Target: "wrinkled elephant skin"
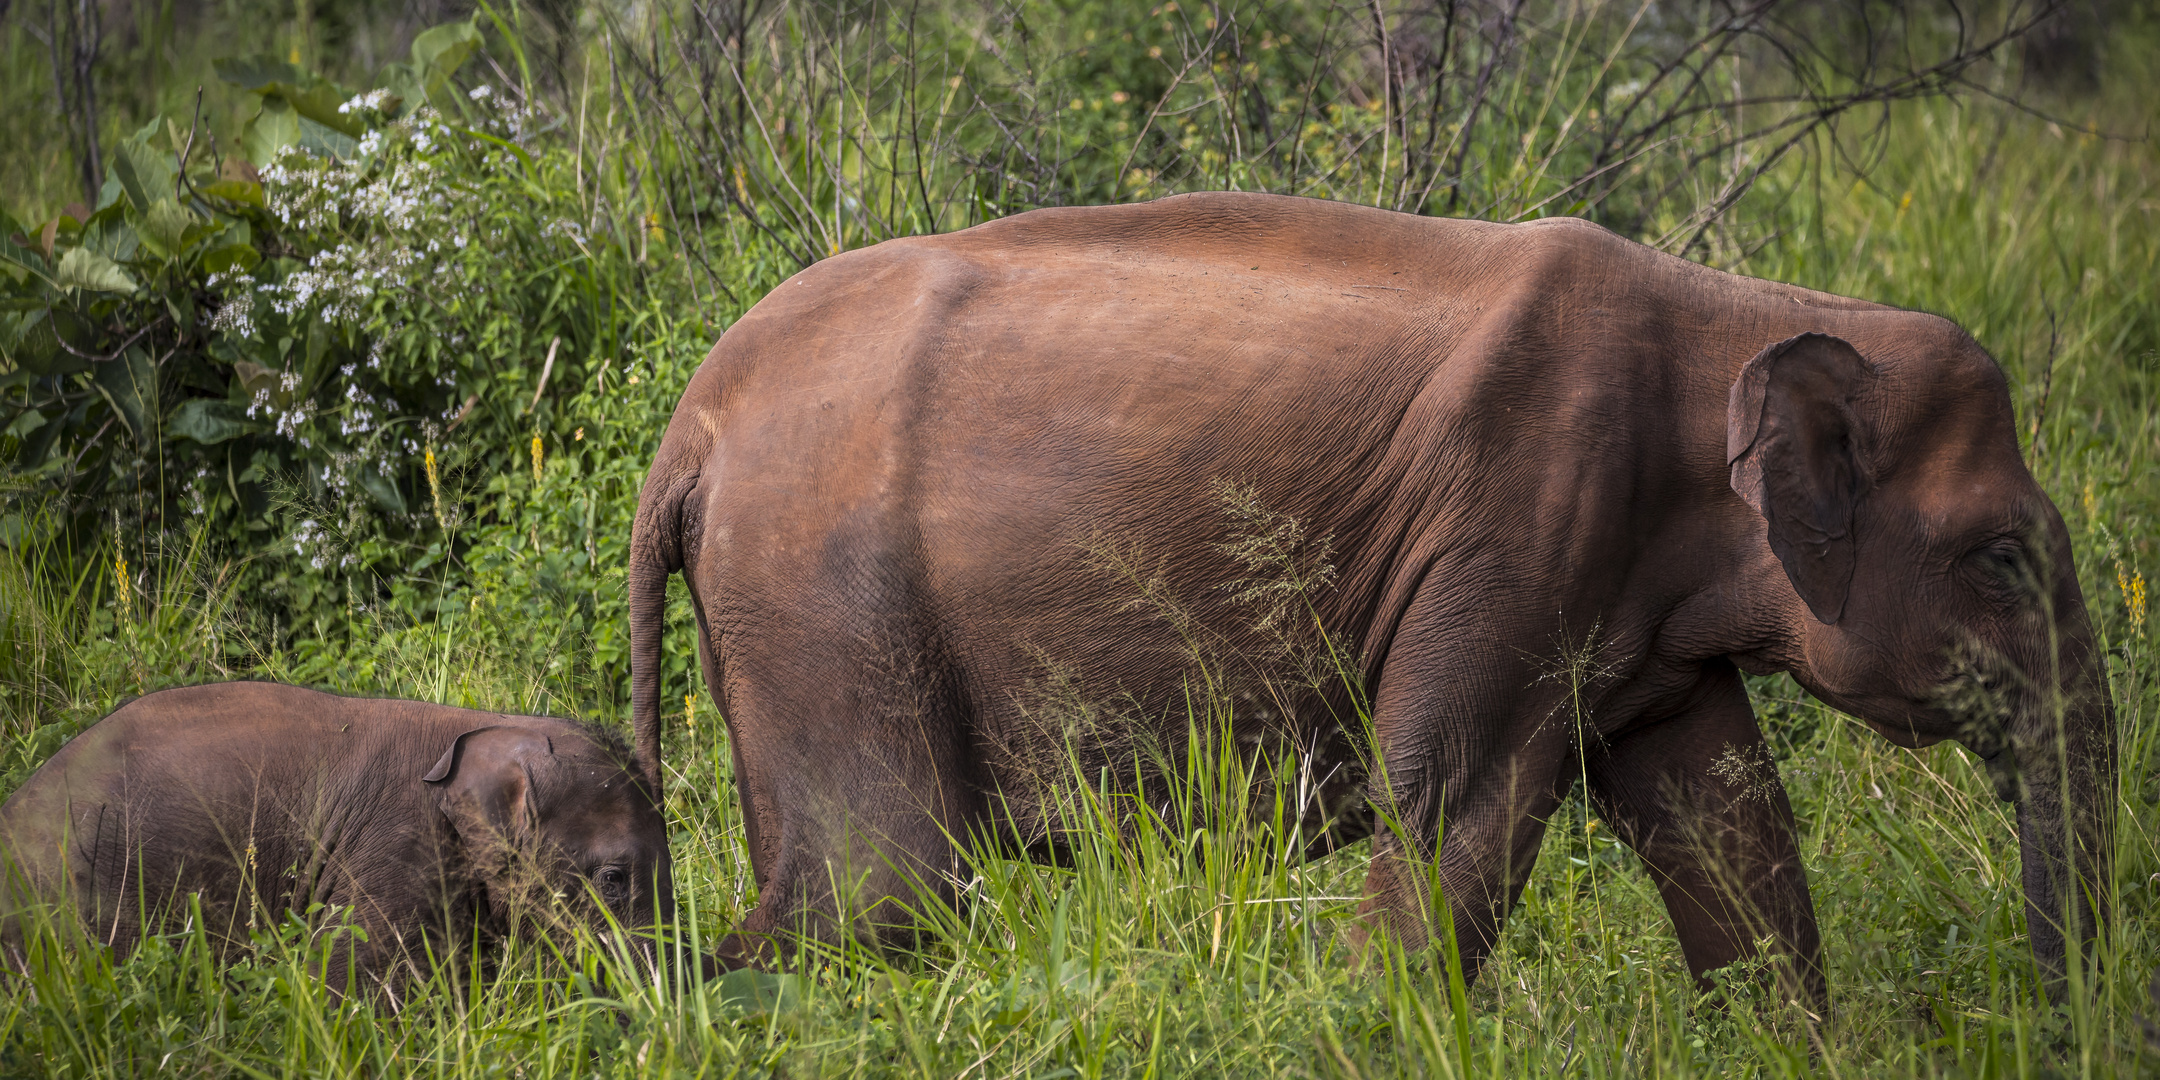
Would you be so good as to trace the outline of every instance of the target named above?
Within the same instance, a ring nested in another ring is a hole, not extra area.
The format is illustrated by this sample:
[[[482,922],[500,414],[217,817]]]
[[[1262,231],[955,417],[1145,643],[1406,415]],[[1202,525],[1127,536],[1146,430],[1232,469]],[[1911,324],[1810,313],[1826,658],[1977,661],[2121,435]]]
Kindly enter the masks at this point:
[[[1322,201],[1207,193],[1134,206],[1041,210],[944,236],[897,240],[818,263],[775,289],[721,338],[688,386],[649,473],[634,528],[630,573],[638,757],[658,771],[660,622],[667,575],[682,571],[696,604],[699,656],[730,733],[760,896],[723,951],[739,962],[773,963],[772,934],[837,934],[841,906],[889,934],[917,884],[952,897],[961,857],[950,837],[1029,834],[1026,747],[1046,746],[1033,702],[1057,676],[1128,704],[1112,723],[1158,726],[1156,745],[1184,746],[1179,627],[1134,608],[1132,582],[1103,571],[1102,544],[1115,544],[1227,636],[1251,621],[1221,586],[1249,574],[1227,551],[1220,483],[1240,484],[1329,543],[1338,578],[1313,601],[1332,640],[1353,643],[1381,765],[1335,802],[1338,840],[1384,810],[1365,917],[1415,945],[1437,925],[1417,865],[1432,854],[1471,970],[1489,950],[1569,783],[1583,776],[1599,811],[1651,867],[1697,975],[1741,958],[1768,936],[1810,994],[1823,998],[1819,940],[1789,808],[1740,675],[1781,671],[1904,746],[1957,737],[1985,756],[2019,811],[2035,951],[2053,971],[2106,912],[2078,899],[2106,880],[2113,720],[2061,519],[2021,462],[2004,374],[1971,338],[1945,319],[1708,270],[1568,218],[1513,225],[1412,217]],[[1325,777],[1353,775],[1352,737],[1315,728],[1312,709],[1287,734]],[[1100,726],[1079,767],[1131,774],[1130,739]]]

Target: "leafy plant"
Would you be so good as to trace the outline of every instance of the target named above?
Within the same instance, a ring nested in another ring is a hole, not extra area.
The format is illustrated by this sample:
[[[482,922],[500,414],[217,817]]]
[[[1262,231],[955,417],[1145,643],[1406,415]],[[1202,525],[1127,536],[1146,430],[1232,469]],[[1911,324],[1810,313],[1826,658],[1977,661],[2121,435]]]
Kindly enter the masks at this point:
[[[542,139],[543,118],[486,83],[462,91],[452,79],[481,41],[469,22],[421,33],[408,61],[385,66],[372,90],[356,94],[279,60],[259,58],[221,63],[218,70],[258,102],[239,140],[248,157],[214,158],[201,131],[158,118],[119,145],[98,207],[77,206],[36,228],[0,218],[0,452],[42,514],[18,497],[3,526],[12,539],[37,526],[82,550],[108,526],[143,538],[204,530],[230,550],[264,553],[247,571],[304,618],[366,605],[392,581],[422,570],[466,511],[434,512],[444,485],[454,495],[513,464],[527,438],[572,434],[549,389],[577,388],[604,365],[626,366],[620,329],[641,273],[618,233],[574,197],[564,148]],[[442,460],[431,487],[426,461]]]

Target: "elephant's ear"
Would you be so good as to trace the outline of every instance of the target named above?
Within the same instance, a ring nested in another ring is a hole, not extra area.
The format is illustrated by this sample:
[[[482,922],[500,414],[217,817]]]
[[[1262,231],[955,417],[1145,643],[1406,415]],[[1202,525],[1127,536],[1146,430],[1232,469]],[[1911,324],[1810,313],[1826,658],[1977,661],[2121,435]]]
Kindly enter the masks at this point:
[[[1834,625],[1843,613],[1855,566],[1855,527],[1861,502],[1872,483],[1867,461],[1867,432],[1853,405],[1874,375],[1870,366],[1848,342],[1825,334],[1807,333],[1771,345],[1747,363],[1730,391],[1728,412],[1728,458],[1732,488],[1767,521],[1769,542],[1797,592],[1820,622]]]
[[[533,763],[552,755],[552,742],[543,735],[509,726],[495,725],[468,730],[455,737],[423,781],[439,789],[442,809],[467,846],[515,844],[532,833],[535,816],[533,801]]]

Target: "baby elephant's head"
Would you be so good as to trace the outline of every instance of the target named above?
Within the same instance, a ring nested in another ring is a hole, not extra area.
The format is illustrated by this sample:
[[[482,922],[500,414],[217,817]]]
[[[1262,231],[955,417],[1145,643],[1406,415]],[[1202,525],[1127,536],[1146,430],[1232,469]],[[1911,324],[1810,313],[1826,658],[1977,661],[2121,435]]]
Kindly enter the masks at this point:
[[[618,741],[564,721],[505,716],[504,723],[471,729],[457,736],[423,780],[437,795],[437,805],[456,837],[466,867],[487,895],[487,909],[505,930],[533,922],[545,927],[566,913],[594,925],[605,923],[601,907],[619,926],[645,927],[672,917],[671,870],[665,823],[655,800]]]

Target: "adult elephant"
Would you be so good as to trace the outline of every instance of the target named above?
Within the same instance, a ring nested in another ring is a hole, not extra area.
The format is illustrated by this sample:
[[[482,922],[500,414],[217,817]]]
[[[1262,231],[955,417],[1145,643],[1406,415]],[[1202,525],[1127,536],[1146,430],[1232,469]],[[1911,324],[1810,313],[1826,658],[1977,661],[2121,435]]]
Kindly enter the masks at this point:
[[[1364,913],[1415,945],[1430,931],[1420,861],[1434,854],[1466,962],[1474,971],[1527,875],[1548,817],[1576,776],[1654,874],[1698,977],[1773,936],[1820,999],[1820,943],[1789,810],[1740,675],[1788,670],[1807,690],[1906,747],[1957,737],[1992,763],[2000,794],[2017,802],[2032,943],[2050,971],[2105,918],[2114,740],[2111,706],[2061,518],[2021,462],[2004,374],[1970,337],[1942,318],[1711,271],[1573,219],[1493,225],[1256,194],[1198,194],[1131,206],[1040,210],[944,236],[901,239],[821,262],[778,287],[723,336],[688,385],[649,474],[635,521],[630,570],[636,748],[645,770],[660,768],[659,657],[666,576],[683,571],[695,604],[703,670],[730,731],[759,901],[723,950],[738,961],[769,962],[757,942],[775,932],[837,933],[840,908],[888,926],[915,882],[951,895],[955,836],[1031,832],[1028,748],[1058,747],[1034,701],[1061,679],[1128,703],[1082,732],[1076,749],[1129,776],[1135,734],[1183,746],[1182,625],[1135,616],[1130,583],[1102,570],[1106,542],[1220,626],[1234,623],[1218,490],[1227,481],[1329,540],[1338,581],[1313,603],[1334,640],[1354,641],[1380,763],[1364,793],[1394,818],[1379,838]],[[1595,633],[1594,677],[1575,685],[1550,673]],[[1289,734],[1322,757],[1354,743],[1309,729]]]

